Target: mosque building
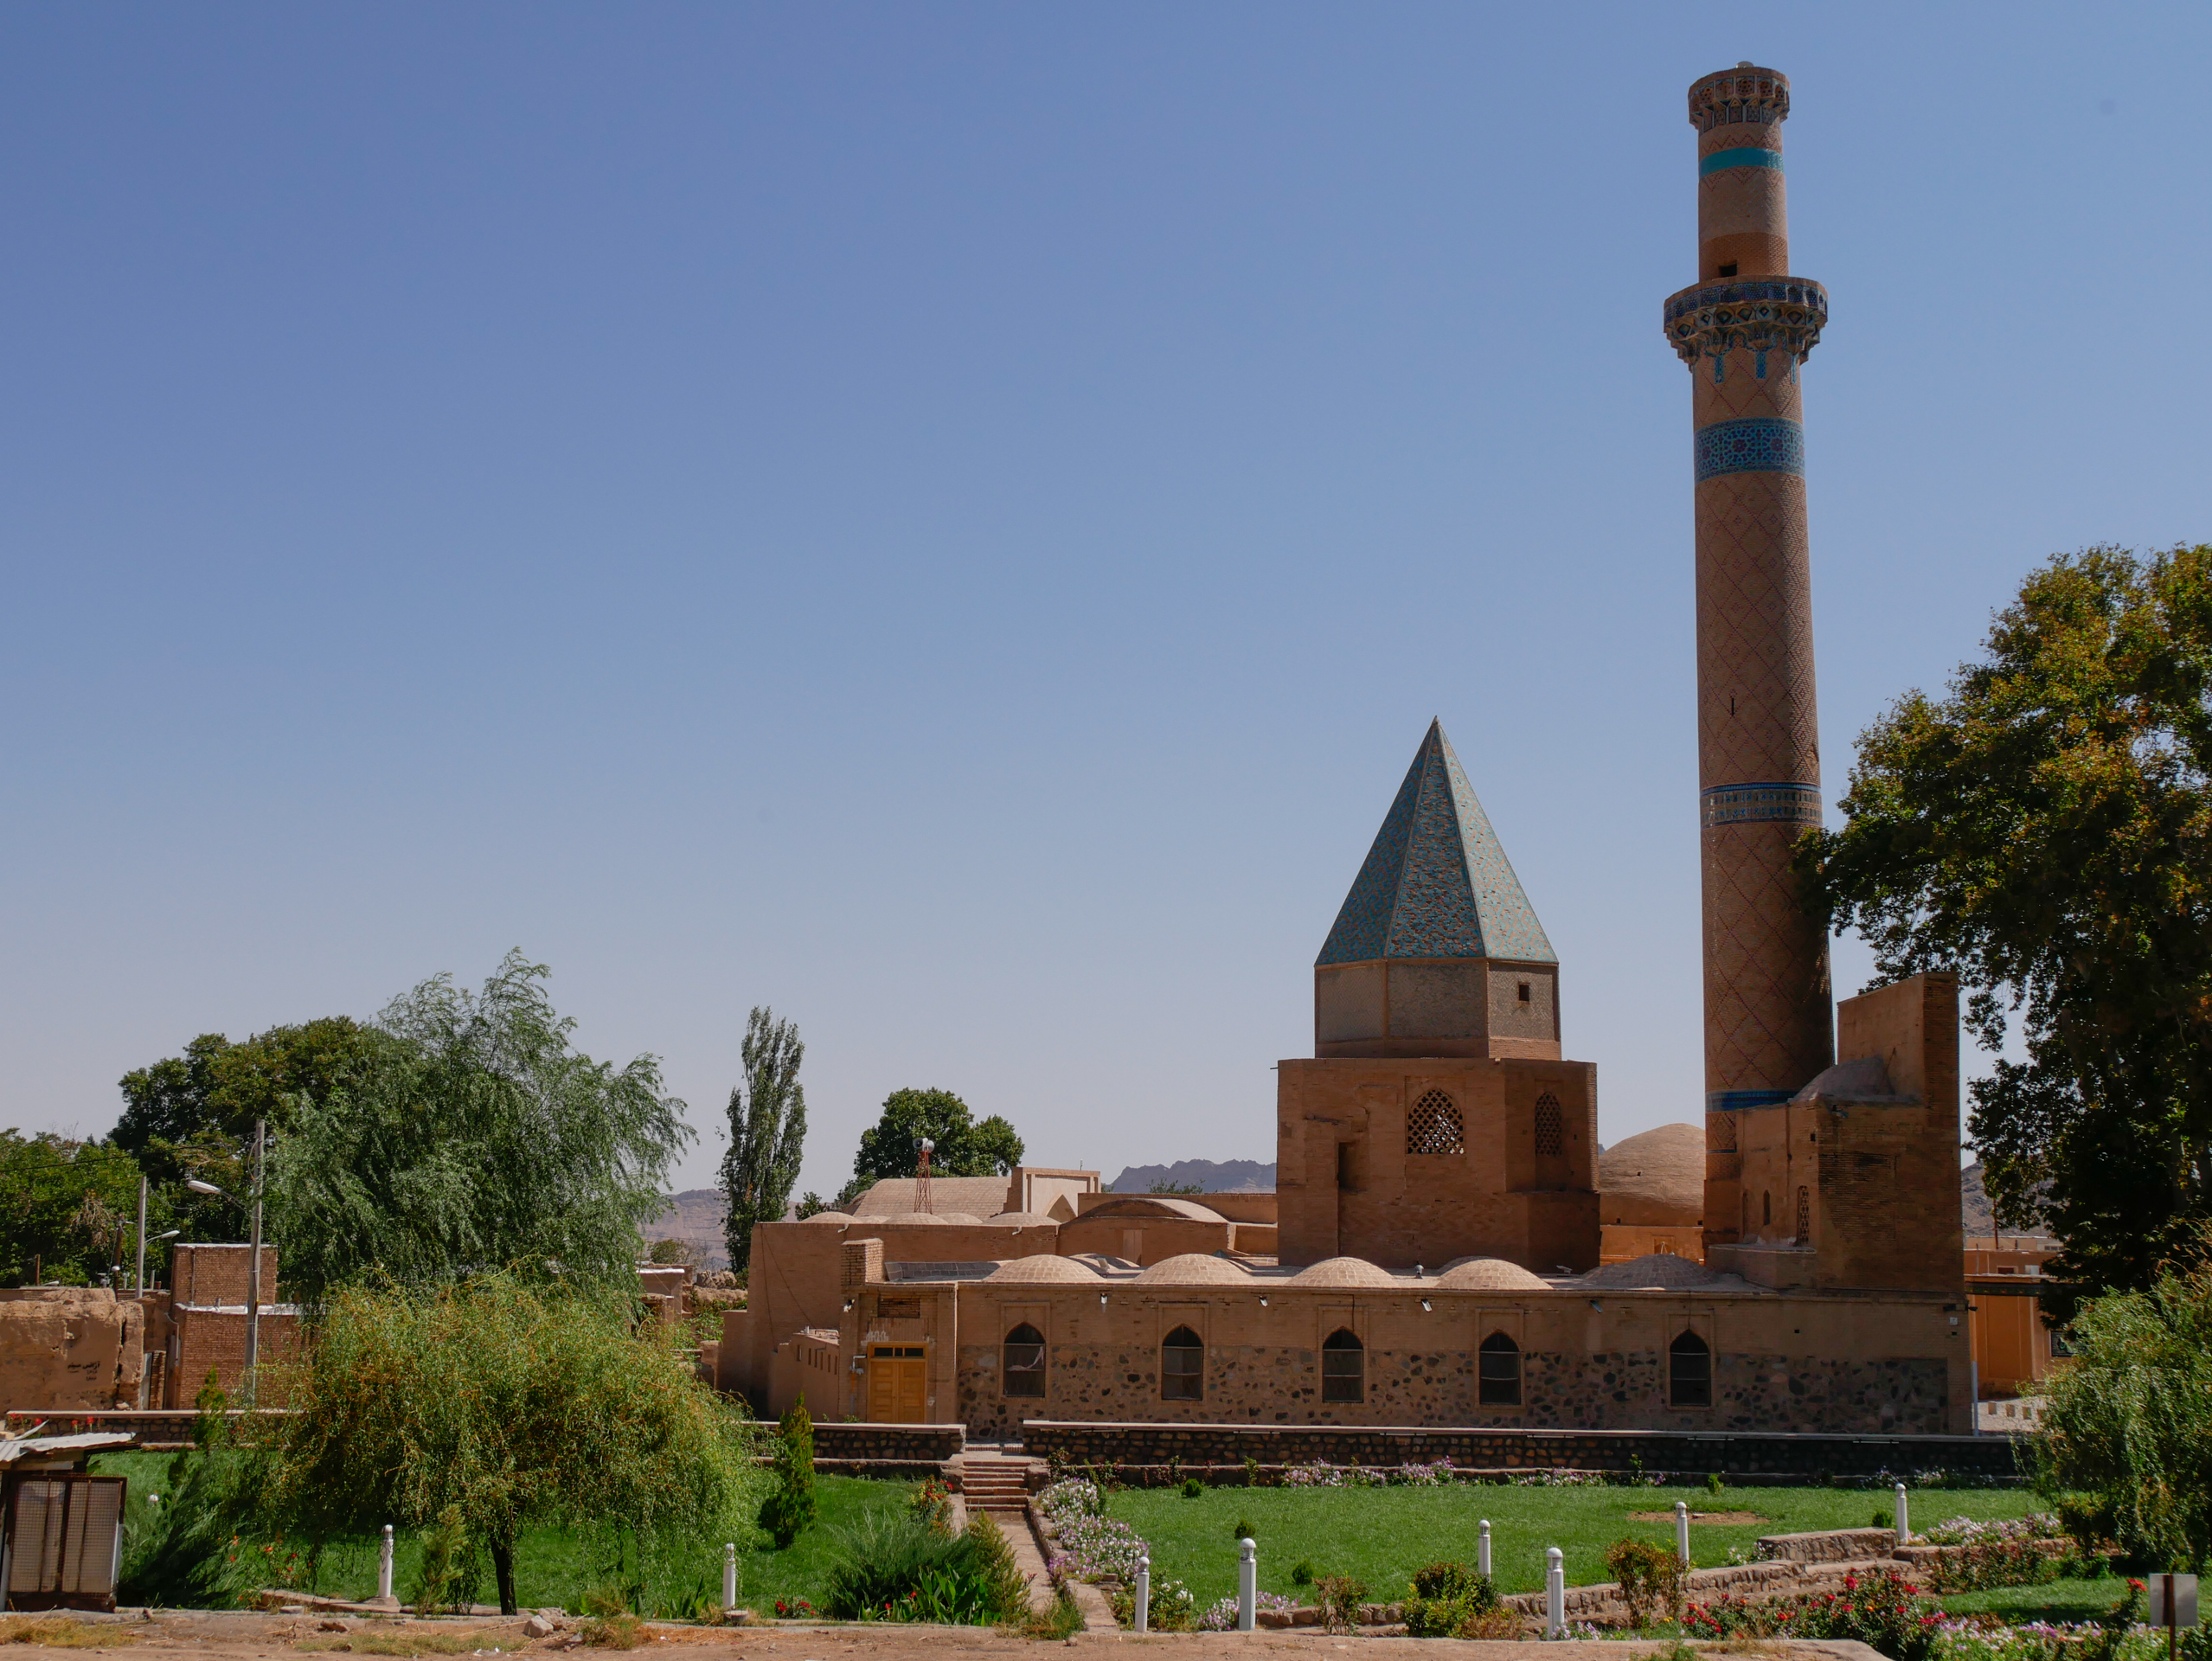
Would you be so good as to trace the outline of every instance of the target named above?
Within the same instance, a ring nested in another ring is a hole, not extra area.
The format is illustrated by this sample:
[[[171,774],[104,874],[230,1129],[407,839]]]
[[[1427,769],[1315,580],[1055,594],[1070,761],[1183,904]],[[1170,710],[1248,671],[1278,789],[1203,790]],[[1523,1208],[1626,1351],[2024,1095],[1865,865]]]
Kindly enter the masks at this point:
[[[1824,934],[1796,902],[1790,845],[1819,815],[1800,370],[1827,315],[1821,285],[1789,273],[1781,145],[1787,78],[1743,63],[1693,84],[1688,109],[1698,134],[1699,281],[1664,303],[1664,331],[1693,382],[1706,1090],[1702,1126],[1669,1126],[1599,1152],[1597,1068],[1561,1050],[1562,966],[1439,723],[1426,734],[1315,963],[1313,1055],[1278,1063],[1276,1192],[1186,1198],[1103,1193],[1096,1173],[1023,1167],[1010,1177],[880,1183],[846,1213],[757,1227],[748,1309],[726,1316],[717,1377],[772,1414],[803,1393],[817,1418],[964,1425],[978,1438],[1015,1438],[1025,1421],[1964,1433],[1974,1413],[1959,1209],[1958,1007],[1954,979],[1925,974],[1831,1006]]]

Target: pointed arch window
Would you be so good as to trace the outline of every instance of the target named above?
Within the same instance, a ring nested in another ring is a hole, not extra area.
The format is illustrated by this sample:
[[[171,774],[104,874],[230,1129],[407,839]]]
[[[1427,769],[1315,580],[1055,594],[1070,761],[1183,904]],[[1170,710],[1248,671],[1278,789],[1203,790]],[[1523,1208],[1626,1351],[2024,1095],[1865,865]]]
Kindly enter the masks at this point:
[[[1695,1331],[1685,1330],[1670,1343],[1669,1358],[1669,1394],[1670,1405],[1676,1408],[1709,1408],[1712,1404],[1712,1359],[1709,1346]]]
[[[1178,1326],[1167,1336],[1161,1345],[1161,1396],[1164,1401],[1202,1401],[1203,1396],[1204,1344],[1189,1326]]]
[[[1322,1350],[1322,1401],[1360,1404],[1364,1400],[1364,1352],[1360,1339],[1348,1329],[1339,1328],[1324,1340]]]
[[[1523,1401],[1522,1354],[1516,1342],[1504,1331],[1494,1331],[1483,1339],[1478,1350],[1478,1403],[1486,1406],[1519,1406]]]
[[[1003,1343],[1002,1394],[1008,1397],[1042,1397],[1045,1394],[1045,1347],[1042,1333],[1026,1321],[1008,1331]]]
[[[1407,1125],[1407,1151],[1409,1154],[1429,1155],[1459,1154],[1465,1152],[1464,1124],[1459,1108],[1451,1095],[1441,1089],[1430,1089],[1419,1097],[1409,1112]]]

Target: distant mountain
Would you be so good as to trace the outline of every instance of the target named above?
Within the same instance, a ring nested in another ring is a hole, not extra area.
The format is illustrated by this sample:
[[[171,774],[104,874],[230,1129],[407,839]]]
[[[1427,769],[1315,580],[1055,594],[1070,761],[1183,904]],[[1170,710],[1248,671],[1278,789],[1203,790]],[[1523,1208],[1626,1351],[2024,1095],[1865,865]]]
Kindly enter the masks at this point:
[[[1183,1160],[1170,1165],[1129,1166],[1108,1186],[1111,1192],[1144,1194],[1158,1183],[1196,1184],[1205,1192],[1273,1191],[1277,1169],[1273,1162]]]
[[[1976,1246],[1978,1235],[1982,1247],[1988,1247],[1996,1226],[1984,1183],[1984,1166],[1977,1162],[1961,1170],[1961,1217],[1965,1246],[1971,1249]],[[1999,1231],[2007,1241],[2016,1236],[2049,1239],[2038,1230],[2018,1230],[2008,1228]]]
[[[669,1237],[681,1241],[692,1248],[695,1266],[704,1270],[719,1270],[729,1267],[723,1234],[724,1209],[723,1197],[718,1188],[686,1190],[667,1196],[666,1208],[658,1219],[647,1224],[642,1231],[649,1247],[653,1241]]]

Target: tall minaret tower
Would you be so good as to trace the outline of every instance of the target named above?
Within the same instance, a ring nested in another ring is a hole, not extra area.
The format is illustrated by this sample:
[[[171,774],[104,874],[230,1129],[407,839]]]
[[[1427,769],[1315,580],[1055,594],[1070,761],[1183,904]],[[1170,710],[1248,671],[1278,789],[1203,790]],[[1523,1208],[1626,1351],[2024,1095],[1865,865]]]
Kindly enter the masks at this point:
[[[1800,911],[1790,866],[1792,843],[1821,818],[1800,371],[1827,317],[1825,290],[1789,272],[1781,126],[1790,110],[1787,78],[1747,63],[1698,79],[1689,90],[1689,119],[1698,131],[1699,282],[1664,302],[1664,332],[1690,371],[1693,386],[1707,1151],[1705,1230],[1709,1245],[1736,1241],[1742,1220],[1738,1114],[1786,1100],[1833,1061],[1825,933]]]

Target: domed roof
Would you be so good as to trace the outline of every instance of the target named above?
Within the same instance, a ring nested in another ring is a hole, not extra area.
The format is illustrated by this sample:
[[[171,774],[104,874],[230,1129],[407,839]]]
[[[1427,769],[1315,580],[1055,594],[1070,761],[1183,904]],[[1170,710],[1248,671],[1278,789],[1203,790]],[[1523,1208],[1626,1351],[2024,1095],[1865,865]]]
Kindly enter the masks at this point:
[[[1221,1257],[1196,1254],[1183,1254],[1171,1256],[1143,1269],[1136,1278],[1138,1284],[1247,1284],[1251,1278],[1247,1271]]]
[[[1699,1126],[1678,1123],[1661,1126],[1608,1146],[1596,1162],[1601,1222],[1606,1222],[1674,1224],[1697,1222],[1702,1217],[1705,1156],[1704,1133]]]
[[[1580,1284],[1586,1286],[1622,1289],[1674,1289],[1707,1286],[1723,1279],[1722,1275],[1689,1259],[1666,1254],[1651,1254],[1624,1262],[1602,1267],[1583,1276]]]
[[[1502,1259],[1489,1257],[1469,1257],[1455,1260],[1445,1268],[1436,1282],[1440,1287],[1502,1290],[1549,1290],[1548,1283],[1526,1268]]]
[[[975,1214],[961,1211],[948,1211],[936,1214],[939,1220],[951,1224],[981,1224],[984,1219]]]
[[[824,1210],[798,1220],[803,1222],[835,1224],[839,1225],[850,1223],[856,1220],[850,1214],[835,1210]]]
[[[1029,1212],[1009,1211],[997,1214],[986,1220],[990,1224],[1020,1227],[1038,1226],[1056,1226],[1057,1220],[1042,1214]]]
[[[1071,1259],[1048,1254],[1040,1254],[1004,1262],[986,1279],[994,1283],[1095,1283],[1100,1277],[1088,1267]]]
[[[1322,1287],[1395,1286],[1401,1284],[1399,1279],[1370,1261],[1350,1256],[1337,1256],[1318,1262],[1298,1272],[1291,1280],[1292,1285]]]

